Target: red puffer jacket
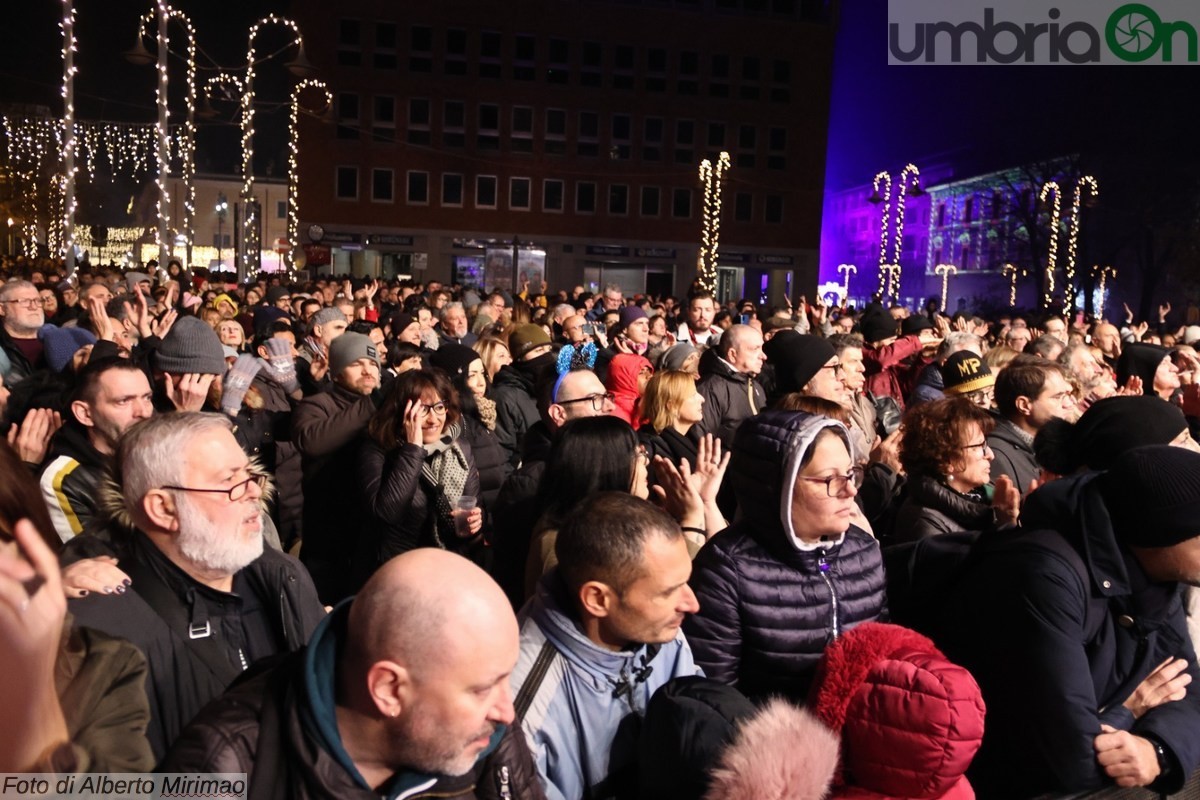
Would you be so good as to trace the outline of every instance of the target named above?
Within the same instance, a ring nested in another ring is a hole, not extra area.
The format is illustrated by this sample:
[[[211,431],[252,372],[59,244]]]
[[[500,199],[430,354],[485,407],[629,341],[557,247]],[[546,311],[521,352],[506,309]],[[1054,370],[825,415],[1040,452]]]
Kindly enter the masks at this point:
[[[947,660],[926,637],[899,626],[868,622],[848,632],[827,648],[810,696],[810,705],[820,720],[842,737],[842,765],[834,781],[832,797],[836,800],[974,800],[975,794],[964,774],[982,741],[985,709],[980,690],[970,673]]]

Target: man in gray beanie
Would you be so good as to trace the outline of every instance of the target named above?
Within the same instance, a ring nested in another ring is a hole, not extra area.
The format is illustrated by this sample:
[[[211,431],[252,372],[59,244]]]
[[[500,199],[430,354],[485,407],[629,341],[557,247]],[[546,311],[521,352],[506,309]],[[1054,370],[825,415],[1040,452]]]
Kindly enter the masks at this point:
[[[305,396],[311,396],[323,388],[332,376],[328,360],[330,344],[345,332],[348,326],[348,321],[343,313],[335,307],[323,308],[312,315],[308,322],[308,334],[299,348],[296,369]]]
[[[198,411],[203,408],[214,383],[219,383],[227,368],[222,345],[214,330],[206,323],[195,317],[183,316],[176,321],[153,353],[151,359],[155,388],[155,409],[161,412],[176,411]]]
[[[982,533],[964,567],[940,598],[935,641],[954,662],[968,668],[981,686],[989,714],[982,746],[968,774],[980,797],[1026,797],[1036,794],[1092,791],[1108,785],[1148,787],[1161,795],[1177,793],[1200,762],[1200,692],[1188,685],[1200,677],[1180,598],[1180,583],[1200,583],[1200,453],[1165,444],[1131,449],[1116,459],[1107,473],[1093,472],[1052,481],[1030,495],[1021,514],[1022,529]]]

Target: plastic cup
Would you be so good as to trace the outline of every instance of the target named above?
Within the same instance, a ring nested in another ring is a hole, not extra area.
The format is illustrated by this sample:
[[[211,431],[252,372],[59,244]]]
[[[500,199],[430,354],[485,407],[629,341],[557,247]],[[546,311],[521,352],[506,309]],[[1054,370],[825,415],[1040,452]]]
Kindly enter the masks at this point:
[[[454,518],[457,535],[464,538],[471,536],[470,525],[470,517],[471,513],[477,506],[477,497],[466,495],[461,495],[454,501],[452,513]]]

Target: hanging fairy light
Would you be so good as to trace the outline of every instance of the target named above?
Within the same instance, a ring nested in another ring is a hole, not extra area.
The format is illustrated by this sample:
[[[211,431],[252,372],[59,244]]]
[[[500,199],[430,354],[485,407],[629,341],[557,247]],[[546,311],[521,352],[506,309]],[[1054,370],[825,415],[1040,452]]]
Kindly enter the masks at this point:
[[[1009,278],[1010,284],[1010,298],[1009,302],[1010,308],[1016,306],[1017,286],[1018,277],[1025,277],[1027,272],[1018,268],[1016,265],[1007,262],[1002,269],[1002,275]]]
[[[1050,234],[1046,272],[1046,291],[1043,306],[1049,308],[1052,302],[1055,288],[1055,274],[1057,266],[1058,239],[1061,210],[1061,194],[1059,185],[1053,180],[1043,185],[1039,193],[1039,200],[1047,203],[1047,197],[1052,193],[1054,198],[1052,208],[1050,227]]]
[[[950,276],[957,273],[957,266],[950,264],[940,264],[935,267],[935,274],[941,275],[942,279],[941,298],[941,311],[945,312],[947,308],[948,292],[948,285]]]
[[[868,201],[874,204],[882,203],[882,209],[878,265],[879,285],[878,291],[882,296],[885,292],[885,277],[891,268],[887,261],[889,233],[889,229],[891,222],[891,198],[892,180],[890,174],[885,171],[880,171],[873,179],[873,192]],[[883,194],[879,193],[882,184]]]
[[[1068,287],[1068,292],[1072,299],[1072,304],[1074,299],[1074,281],[1077,253],[1077,243],[1081,221],[1081,208],[1083,200],[1083,193],[1085,188],[1090,190],[1091,199],[1095,200],[1099,195],[1098,182],[1092,175],[1085,175],[1080,178],[1075,187],[1072,206],[1072,216],[1068,244],[1068,255],[1066,267],[1066,276]]]
[[[285,255],[285,262],[289,277],[293,274],[294,262],[294,247],[298,238],[299,220],[299,199],[298,160],[300,96],[307,89],[323,89],[323,106],[314,113],[323,113],[332,107],[333,97],[325,82],[315,79],[305,79],[297,84],[292,90],[289,121],[288,181],[287,220],[287,240],[290,246]]]
[[[270,13],[249,28],[246,74],[244,80],[244,90],[241,97],[242,173],[243,178],[242,197],[244,204],[243,227],[243,257],[241,262],[248,270],[252,264],[257,264],[261,254],[258,227],[259,223],[252,203],[254,178],[253,174],[254,88],[256,50],[256,38],[262,28],[269,25],[279,25],[289,28],[294,34],[294,43],[299,50],[296,60],[288,66],[294,73],[310,69],[303,55],[303,41],[299,27],[293,20]]]
[[[708,159],[702,160],[699,166],[699,177],[704,186],[701,246],[699,258],[699,276],[702,286],[709,292],[716,293],[716,283],[718,258],[722,184],[724,174],[731,166],[730,153],[722,150],[715,165]]]
[[[1107,298],[1106,287],[1106,279],[1111,278],[1115,279],[1117,275],[1116,269],[1111,266],[1107,266],[1101,267],[1097,265],[1092,269],[1098,278],[1099,283],[1098,290],[1098,298],[1096,303],[1097,309],[1097,317],[1103,320],[1103,312],[1105,303]]]
[[[75,187],[76,170],[75,159],[77,144],[74,105],[74,76],[78,69],[73,65],[77,42],[74,34],[75,14],[72,0],[63,0],[63,15],[61,26],[63,41],[63,80],[62,95],[64,103],[62,160],[63,164],[62,189],[63,195],[62,246],[66,261],[66,269],[68,277],[75,271],[74,226],[76,206]]]
[[[840,264],[837,268],[838,272],[843,273],[844,277],[843,293],[842,304],[848,303],[849,293],[849,284],[851,274],[857,273],[857,267],[853,264]]]
[[[919,180],[920,176],[919,170],[914,164],[910,163],[904,167],[899,176],[898,196],[895,209],[896,219],[892,234],[893,242],[893,256],[889,272],[887,293],[889,297],[898,296],[900,292],[900,283],[902,270],[901,261],[902,240],[905,218],[905,200],[911,183],[914,196],[919,196],[920,192]]]

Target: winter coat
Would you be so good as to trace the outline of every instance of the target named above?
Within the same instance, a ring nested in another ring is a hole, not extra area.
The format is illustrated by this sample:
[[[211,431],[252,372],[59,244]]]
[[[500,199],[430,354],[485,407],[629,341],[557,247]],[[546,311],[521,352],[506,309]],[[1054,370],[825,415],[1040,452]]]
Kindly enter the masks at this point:
[[[665,428],[660,432],[656,433],[647,426],[638,431],[639,439],[648,449],[651,455],[659,455],[669,459],[676,465],[685,460],[694,468],[697,458],[697,443],[688,435],[681,434],[672,427]]]
[[[860,623],[877,620],[886,614],[885,581],[879,545],[872,537],[852,526],[839,538],[812,548],[800,548],[792,532],[791,499],[801,457],[824,427],[845,433],[845,428],[838,422],[800,412],[768,411],[746,422],[738,432],[727,476],[737,498],[739,515],[734,524],[711,539],[695,558],[691,583],[701,610],[686,620],[683,628],[705,674],[716,680],[734,684],[751,699],[776,694],[800,700],[806,695],[812,674],[827,644]]]
[[[496,436],[514,468],[519,464],[522,447],[522,441],[527,430],[540,421],[535,394],[537,377],[540,371],[553,364],[553,356],[548,354],[530,361],[504,365],[496,375],[492,389],[492,398],[496,404]]]
[[[49,455],[41,472],[40,483],[42,494],[57,534],[64,542],[80,534],[96,518],[99,490],[105,472],[107,459],[98,452],[88,439],[87,430],[72,418],[55,434]]]
[[[641,425],[639,403],[641,394],[638,389],[638,374],[644,368],[650,368],[650,363],[641,355],[620,353],[612,358],[605,381],[606,388],[613,394],[614,402],[613,415],[627,422],[636,431]]]
[[[699,674],[686,639],[680,634],[667,644],[614,651],[591,642],[568,612],[567,590],[555,569],[544,576],[533,599],[520,612],[520,655],[511,679],[512,693],[525,708],[521,724],[550,800],[576,800],[583,797],[607,798],[637,780],[634,730],[627,717],[641,718],[654,691],[674,677]],[[540,670],[534,668],[547,659]]]
[[[1036,459],[1031,441],[1027,441],[1012,423],[1002,417],[998,417],[996,426],[986,437],[988,444],[994,455],[991,467],[991,482],[995,483],[1001,475],[1009,476],[1014,485],[1023,495],[1027,494],[1032,481],[1041,476],[1041,468]]]
[[[219,608],[208,605],[212,591],[198,590],[198,584],[167,559],[145,535],[137,531],[117,537],[111,546],[96,536],[77,536],[64,546],[63,562],[106,554],[120,558],[120,567],[133,581],[127,592],[111,596],[94,594],[68,602],[77,623],[129,641],[144,654],[149,667],[145,690],[150,703],[150,725],[146,733],[156,758],[161,758],[186,724],[211,700],[220,695],[245,666],[228,659],[229,645],[218,638],[223,626],[209,621],[240,612],[223,601]],[[258,626],[271,629],[272,641],[247,642],[247,649],[268,655],[300,648],[325,613],[306,570],[293,558],[266,547],[262,555],[234,577],[251,593],[260,610]]]
[[[697,385],[697,390],[704,398],[702,420],[699,433],[711,433],[721,440],[724,449],[728,450],[732,446],[737,428],[744,420],[765,409],[767,404],[765,391],[754,377],[737,372],[726,362],[718,358],[713,358],[713,371],[704,376]]]
[[[356,587],[360,587],[378,567],[393,557],[421,546],[437,546],[461,552],[467,549],[468,539],[447,540],[438,536],[436,529],[436,492],[443,492],[440,486],[432,486],[422,473],[427,457],[424,447],[405,441],[397,448],[386,450],[373,438],[363,437],[356,465],[355,491],[350,502],[366,509],[365,527],[359,539],[352,567]],[[466,461],[468,473],[462,494],[479,497],[479,474],[474,464],[470,447],[460,438],[456,442]],[[449,451],[445,457],[455,457]]]
[[[10,388],[36,371],[46,367],[44,353],[38,364],[31,364],[23,351],[18,348],[4,326],[0,322],[0,348],[7,357],[9,364],[8,371],[3,375],[5,386]]]
[[[890,545],[914,542],[930,536],[965,530],[981,531],[995,523],[995,517],[991,505],[955,491],[931,475],[910,476],[906,484],[908,495],[898,510],[892,534],[886,543]]]
[[[1135,721],[1122,703],[1148,674],[1169,657],[1185,658],[1194,687],[1200,679],[1194,650],[1188,638],[1178,583],[1151,583],[1131,553],[1119,543],[1093,473],[1054,481],[1030,495],[1022,511],[1023,532],[982,533],[965,564],[945,591],[934,639],[948,657],[970,670],[981,686],[989,711],[983,745],[968,774],[982,797],[1017,798],[1048,792],[1081,792],[1113,785],[1096,759],[1093,742],[1103,723],[1160,742],[1176,768],[1149,788],[1162,793],[1176,793],[1200,762],[1200,694],[1189,690],[1185,698],[1151,709]]]
[[[910,407],[924,403],[944,399],[944,381],[939,363],[933,362],[923,368],[913,389],[908,398],[908,406]]]
[[[453,800],[525,798],[543,800],[544,796],[522,735],[508,726],[500,726],[472,769],[462,776],[446,777],[400,770],[384,791],[367,786],[345,750],[336,721],[335,673],[339,643],[345,641],[349,603],[334,610],[316,629],[307,647],[235,686],[210,705],[185,729],[162,766],[162,771],[189,773],[230,772],[247,774],[247,797],[251,800],[311,800],[341,798],[360,800],[435,798]]]
[[[489,516],[493,515],[497,497],[505,480],[512,471],[512,467],[499,443],[495,433],[487,429],[483,423],[471,416],[463,416],[462,421],[463,427],[459,442],[465,442],[470,448],[480,480],[479,500],[481,505]]]
[[[494,511],[493,566],[491,573],[504,590],[514,608],[519,609],[526,599],[525,586],[526,565],[533,530],[542,513],[537,500],[537,493],[552,444],[552,433],[542,420],[528,430],[524,441],[520,467],[507,478],[497,497]]]
[[[896,400],[903,411],[904,405],[904,392],[899,374],[905,369],[905,361],[921,352],[923,346],[918,335],[910,335],[899,338],[891,344],[876,348],[868,345],[863,348],[863,359],[866,370],[866,378],[865,391],[875,396],[887,395]]]
[[[978,685],[967,670],[948,661],[925,636],[895,625],[867,622],[828,646],[810,697],[810,706],[818,718],[841,737],[841,768],[834,782],[833,800],[974,800],[974,791],[964,775],[981,743],[984,731],[985,709]]]

